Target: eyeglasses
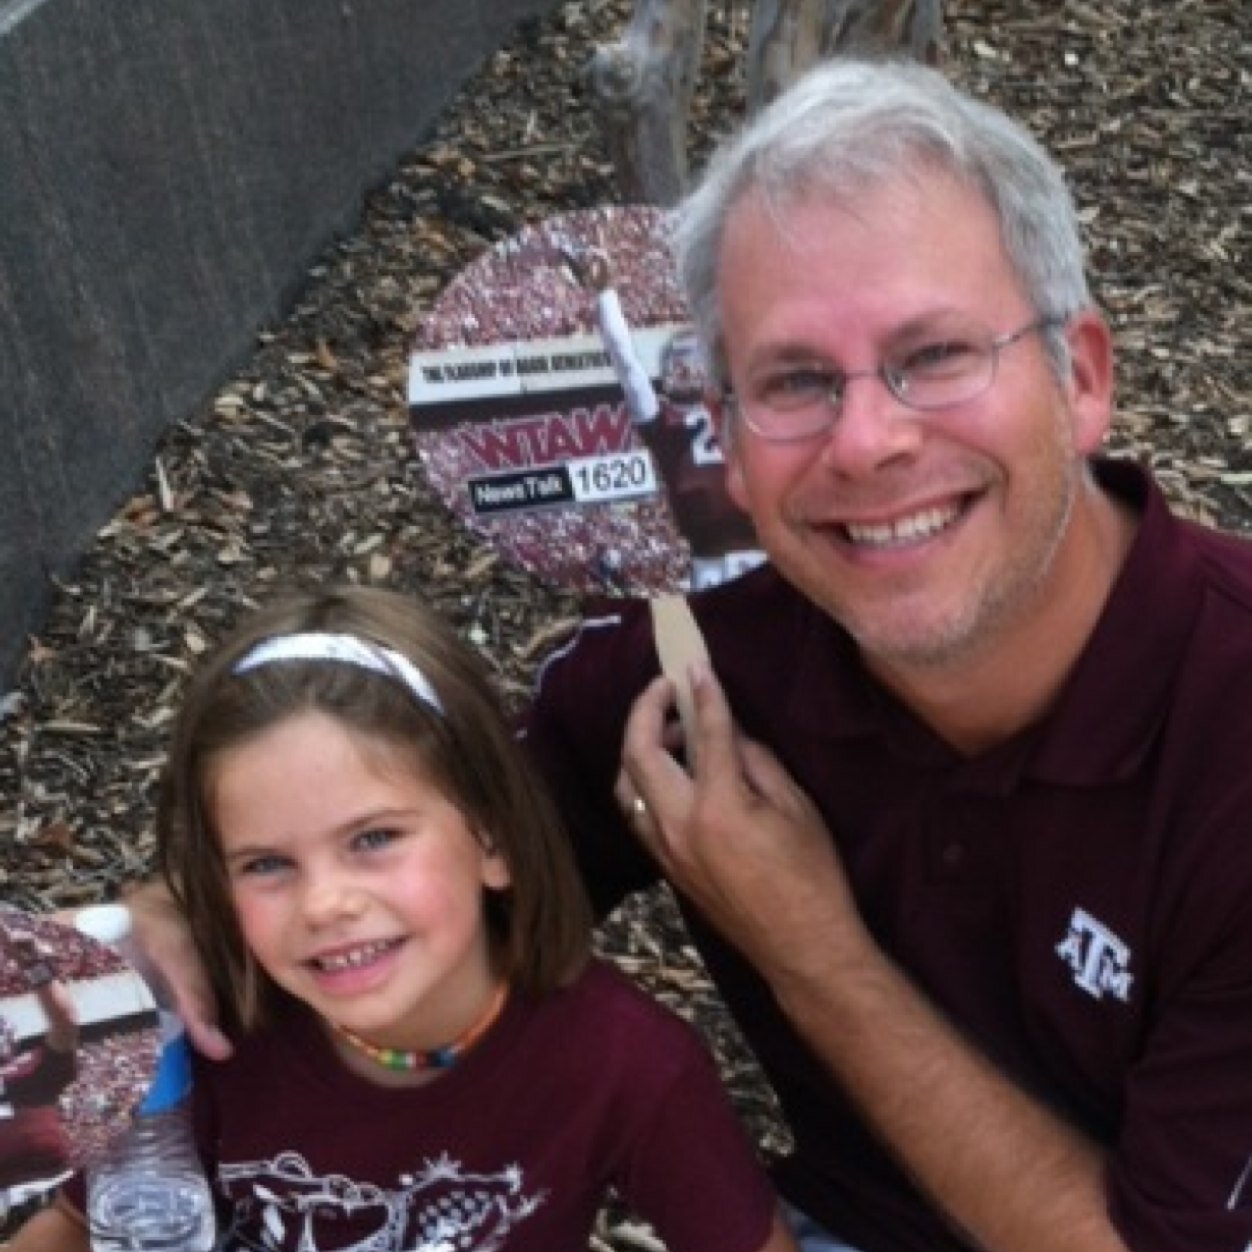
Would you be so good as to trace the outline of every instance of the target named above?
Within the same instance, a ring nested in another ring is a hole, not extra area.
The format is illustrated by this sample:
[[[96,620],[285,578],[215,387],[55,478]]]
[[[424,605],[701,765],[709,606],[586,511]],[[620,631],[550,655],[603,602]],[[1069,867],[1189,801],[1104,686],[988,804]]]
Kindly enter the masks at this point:
[[[998,338],[982,326],[962,324],[937,328],[934,334],[922,335],[886,357],[876,369],[844,372],[814,362],[784,363],[753,383],[751,396],[731,394],[726,399],[753,432],[766,441],[784,443],[810,438],[829,429],[836,422],[849,382],[859,378],[878,377],[900,403],[919,412],[940,410],[971,401],[988,390],[996,378],[1000,352],[1032,333],[1064,325],[1064,319],[1045,316]]]

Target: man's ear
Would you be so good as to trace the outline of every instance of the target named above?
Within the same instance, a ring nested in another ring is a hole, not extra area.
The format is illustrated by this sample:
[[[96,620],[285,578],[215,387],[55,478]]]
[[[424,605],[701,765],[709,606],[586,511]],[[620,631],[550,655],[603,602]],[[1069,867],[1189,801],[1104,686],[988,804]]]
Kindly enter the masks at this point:
[[[1086,309],[1073,316],[1064,328],[1071,355],[1071,371],[1065,386],[1068,394],[1072,432],[1076,450],[1084,456],[1096,452],[1107,435],[1112,418],[1114,385],[1113,349],[1111,333],[1103,317],[1093,309]]]
[[[724,460],[727,490],[732,500],[741,511],[748,512],[747,497],[737,445],[738,430],[733,412],[722,394],[709,392],[705,398],[705,405],[712,419],[715,436]]]

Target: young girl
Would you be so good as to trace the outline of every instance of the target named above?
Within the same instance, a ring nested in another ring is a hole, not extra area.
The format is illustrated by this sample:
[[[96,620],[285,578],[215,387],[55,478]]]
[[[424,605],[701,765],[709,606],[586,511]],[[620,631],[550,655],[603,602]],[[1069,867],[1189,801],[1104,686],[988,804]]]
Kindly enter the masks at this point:
[[[687,1027],[589,954],[590,917],[567,845],[475,658],[440,621],[408,599],[379,591],[344,589],[293,596],[254,615],[193,681],[176,729],[158,814],[160,867],[188,917],[236,1041],[231,1061],[198,1065],[195,1098],[199,1147],[220,1196],[229,1249],[388,1252],[574,1252],[586,1248],[596,1213],[610,1188],[655,1226],[671,1252],[783,1252],[794,1247],[705,1052]],[[22,1231],[13,1252],[88,1247],[74,1187]]]

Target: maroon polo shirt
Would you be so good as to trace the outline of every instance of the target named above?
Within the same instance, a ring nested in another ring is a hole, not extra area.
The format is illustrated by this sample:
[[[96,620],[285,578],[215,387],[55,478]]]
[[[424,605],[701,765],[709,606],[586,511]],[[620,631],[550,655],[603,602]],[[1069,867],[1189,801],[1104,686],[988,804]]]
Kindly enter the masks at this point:
[[[1046,720],[972,759],[956,753],[867,675],[847,634],[767,568],[694,598],[695,608],[735,714],[747,733],[770,745],[826,816],[864,918],[884,949],[931,999],[1009,1075],[1099,1141],[1108,1150],[1110,1213],[1131,1248],[1163,1252],[1246,1252],[1252,1226],[1252,545],[1171,517],[1157,488],[1135,467],[1106,461],[1097,467],[1102,483],[1141,515],[1136,541],[1095,632]],[[776,1176],[785,1196],[865,1252],[937,1252],[968,1247],[905,1178],[785,1021],[755,973],[687,907],[695,941],[782,1100],[797,1146]],[[654,869],[621,823],[611,796],[629,702],[657,671],[648,614],[630,603],[595,621],[545,666],[525,737],[561,801],[600,909],[654,878]]]

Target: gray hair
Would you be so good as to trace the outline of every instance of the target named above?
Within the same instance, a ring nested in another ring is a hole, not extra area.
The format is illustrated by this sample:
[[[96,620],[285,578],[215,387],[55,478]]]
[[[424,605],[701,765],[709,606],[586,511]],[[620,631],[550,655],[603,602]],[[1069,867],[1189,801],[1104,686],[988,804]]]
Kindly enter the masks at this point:
[[[769,211],[779,218],[787,205],[818,192],[841,198],[928,166],[945,170],[979,191],[997,216],[1006,253],[1026,295],[1040,317],[1064,320],[1091,304],[1076,213],[1063,174],[1038,142],[1019,124],[1000,111],[959,91],[936,71],[911,62],[869,62],[835,58],[808,72],[715,154],[700,184],[679,208],[675,237],[678,270],[716,384],[728,387],[729,371],[724,348],[716,268],[730,211],[749,193],[758,193]],[[1062,329],[1055,329],[1045,339],[1057,375],[1068,374],[1068,352]]]

